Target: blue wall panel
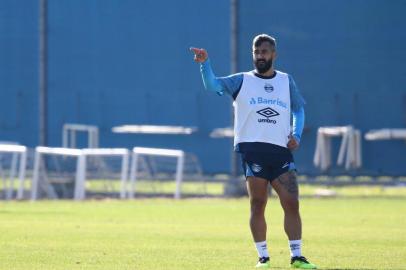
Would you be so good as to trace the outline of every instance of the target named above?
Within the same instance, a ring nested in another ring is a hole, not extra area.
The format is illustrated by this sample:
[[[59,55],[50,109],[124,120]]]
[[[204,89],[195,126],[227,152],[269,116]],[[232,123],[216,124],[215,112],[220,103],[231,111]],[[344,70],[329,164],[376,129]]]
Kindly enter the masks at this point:
[[[101,130],[101,146],[112,147],[153,146],[175,148],[179,147],[198,155],[206,172],[228,171],[231,139],[212,139],[207,136],[213,128],[229,126],[231,99],[204,92],[198,65],[194,63],[188,49],[191,45],[208,49],[215,73],[220,76],[228,75],[230,70],[230,1],[194,1],[186,0],[174,1],[48,0],[48,35],[49,145],[60,146],[63,123],[77,123],[97,125]],[[296,155],[300,171],[308,173],[317,172],[312,165],[316,132],[319,126],[352,124],[364,132],[376,128],[404,128],[406,123],[406,70],[403,66],[406,61],[406,21],[405,16],[406,2],[401,0],[311,1],[292,1],[288,3],[279,1],[241,0],[239,10],[239,71],[252,70],[251,41],[255,35],[262,32],[274,35],[278,42],[277,68],[292,74],[306,99],[306,131],[303,136],[301,149]],[[38,1],[5,0],[0,2],[0,101],[0,140],[14,140],[33,147],[38,141]],[[404,142],[364,142],[363,153],[366,172],[406,173],[404,166],[406,159]],[[122,124],[155,124],[197,126],[200,130],[192,136],[157,136],[112,134],[111,127]]]
[[[230,120],[230,101],[203,91],[198,65],[193,62],[189,47],[194,46],[206,47],[213,52],[213,57],[220,60],[215,69],[220,73],[227,73],[229,69],[229,21],[228,2],[209,3],[197,9],[192,1],[162,2],[138,1],[80,1],[49,1],[49,19],[50,23],[49,44],[49,89],[50,111],[50,145],[61,145],[61,126],[67,122],[98,125],[101,129],[101,145],[129,147],[142,145],[175,148],[179,147],[195,153],[204,161],[204,168],[213,171],[227,170],[229,166],[228,154],[230,147],[228,140],[213,140],[207,136],[213,128],[227,126]],[[112,134],[111,127],[122,124],[148,124],[198,126],[199,132],[191,136],[151,136]],[[202,146],[207,144],[217,146],[211,152]],[[209,158],[215,154],[216,149],[223,154],[215,159]],[[204,15],[210,13],[211,19]]]
[[[31,0],[24,1],[20,0],[5,0],[0,2],[0,114],[0,141],[14,141],[30,145],[34,145],[38,143],[38,123],[37,119],[38,109],[38,14],[37,1]]]

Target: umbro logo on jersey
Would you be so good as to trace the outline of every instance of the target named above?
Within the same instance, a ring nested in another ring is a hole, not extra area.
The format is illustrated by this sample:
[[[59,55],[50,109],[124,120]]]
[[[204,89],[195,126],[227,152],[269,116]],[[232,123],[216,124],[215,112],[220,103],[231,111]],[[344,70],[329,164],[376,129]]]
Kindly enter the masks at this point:
[[[265,83],[264,87],[265,91],[269,93],[273,92],[274,88],[271,84],[267,83]]]
[[[268,118],[280,115],[278,112],[273,109],[269,107],[262,109],[256,112],[259,114],[267,118]]]
[[[269,119],[270,117],[274,117],[280,115],[277,111],[269,107],[262,109],[256,112],[262,116],[266,117],[266,119],[258,119],[258,122],[261,123],[266,123],[275,124],[278,122],[274,119]]]

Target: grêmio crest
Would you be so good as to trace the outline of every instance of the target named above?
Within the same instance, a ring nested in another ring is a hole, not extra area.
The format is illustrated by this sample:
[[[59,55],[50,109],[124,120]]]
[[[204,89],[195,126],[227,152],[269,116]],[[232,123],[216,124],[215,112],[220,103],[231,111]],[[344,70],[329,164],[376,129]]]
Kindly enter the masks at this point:
[[[273,92],[274,88],[271,84],[267,83],[265,83],[264,88],[265,91],[269,93]]]

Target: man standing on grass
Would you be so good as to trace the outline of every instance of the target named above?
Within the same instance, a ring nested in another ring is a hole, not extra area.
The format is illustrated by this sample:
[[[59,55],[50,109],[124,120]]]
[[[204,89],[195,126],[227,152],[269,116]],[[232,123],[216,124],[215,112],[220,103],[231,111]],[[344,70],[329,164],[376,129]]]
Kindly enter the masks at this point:
[[[276,57],[276,42],[274,38],[264,33],[255,37],[253,41],[253,62],[256,70],[248,72],[233,74],[227,77],[215,77],[208,58],[208,54],[205,49],[190,48],[194,54],[194,60],[200,64],[203,81],[206,89],[222,95],[227,92],[234,100],[233,104],[235,112],[234,127],[234,149],[241,154],[251,207],[250,226],[252,234],[259,257],[256,268],[269,268],[270,264],[266,238],[267,225],[265,219],[265,209],[268,197],[268,186],[271,185],[278,195],[284,212],[284,228],[289,240],[291,255],[291,264],[292,268],[311,269],[316,269],[315,265],[309,262],[301,254],[302,225],[299,211],[298,190],[294,160],[291,151],[298,148],[304,124],[304,100],[300,94],[291,76],[287,74],[274,69],[273,64]],[[292,113],[293,132],[290,127]]]

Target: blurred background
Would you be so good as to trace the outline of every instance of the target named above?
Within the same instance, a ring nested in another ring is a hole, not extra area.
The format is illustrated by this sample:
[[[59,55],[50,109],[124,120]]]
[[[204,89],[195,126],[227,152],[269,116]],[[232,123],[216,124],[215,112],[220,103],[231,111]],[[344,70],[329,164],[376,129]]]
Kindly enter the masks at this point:
[[[278,57],[275,67],[292,75],[306,100],[306,122],[300,149],[294,154],[300,174],[317,176],[322,171],[313,163],[318,127],[352,125],[362,133],[362,166],[353,170],[332,167],[326,172],[331,174],[380,175],[406,175],[406,141],[402,139],[369,141],[364,139],[364,134],[376,128],[406,129],[406,30],[406,1],[401,0],[279,1],[240,0],[236,1],[200,1],[190,0],[168,1],[98,0],[0,0],[0,140],[17,142],[30,148],[40,145],[55,147],[62,145],[63,124],[72,123],[97,126],[99,130],[99,147],[119,147],[130,148],[137,146],[181,149],[196,155],[205,174],[230,173],[232,165],[232,138],[213,138],[209,136],[214,129],[232,126],[231,99],[226,96],[220,97],[204,90],[198,66],[189,50],[190,46],[207,48],[216,76],[225,76],[235,71],[247,71],[252,69],[251,44],[253,37],[261,32],[276,37],[278,44]],[[189,135],[113,133],[112,128],[121,125],[155,125],[195,127],[196,131]],[[340,139],[333,139],[332,144],[333,164],[340,146]],[[87,147],[86,137],[77,137],[77,147]]]

